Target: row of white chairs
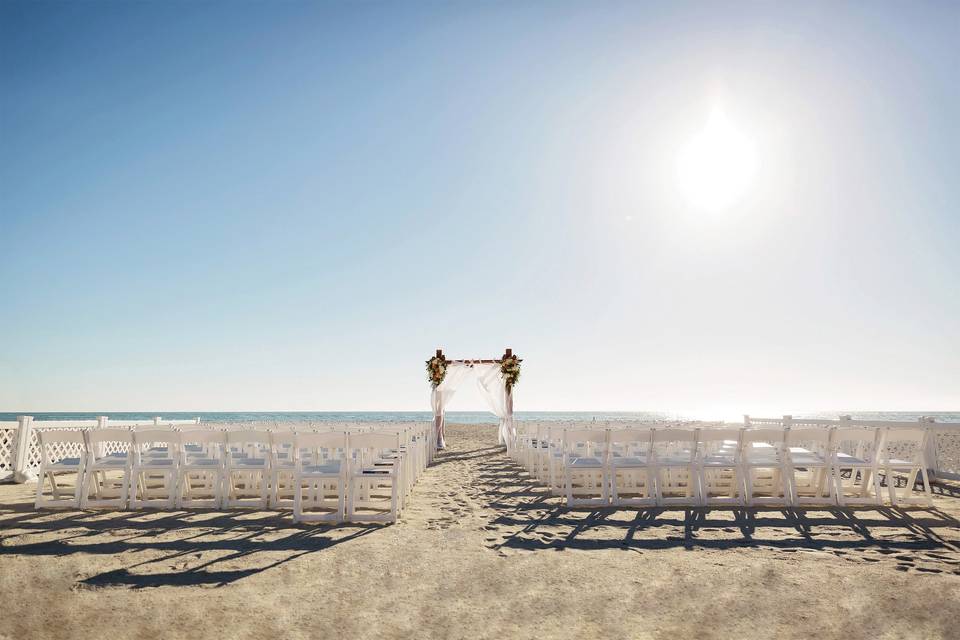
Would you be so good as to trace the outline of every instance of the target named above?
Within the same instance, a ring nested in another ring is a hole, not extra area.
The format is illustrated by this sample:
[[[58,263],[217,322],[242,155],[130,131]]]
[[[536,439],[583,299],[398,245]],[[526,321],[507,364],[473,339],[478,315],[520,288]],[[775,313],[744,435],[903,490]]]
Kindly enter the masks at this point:
[[[52,507],[138,509],[227,508],[292,509],[294,521],[361,522],[396,522],[414,483],[433,456],[430,426],[418,423],[396,427],[343,430],[274,431],[251,429],[170,428],[128,429],[38,430],[42,456],[35,503],[37,508]],[[66,474],[75,474],[72,490],[62,484]],[[78,453],[64,458],[53,454],[59,450]]]
[[[660,425],[626,428],[611,427],[589,428],[539,424],[519,434],[510,453],[533,476],[549,486],[553,495],[565,495],[568,506],[641,506],[782,505],[789,506],[879,504],[933,504],[925,456],[927,431],[919,427],[894,428],[880,427],[725,428],[711,425],[694,428]],[[918,495],[913,491],[918,476],[922,477],[923,491]]]

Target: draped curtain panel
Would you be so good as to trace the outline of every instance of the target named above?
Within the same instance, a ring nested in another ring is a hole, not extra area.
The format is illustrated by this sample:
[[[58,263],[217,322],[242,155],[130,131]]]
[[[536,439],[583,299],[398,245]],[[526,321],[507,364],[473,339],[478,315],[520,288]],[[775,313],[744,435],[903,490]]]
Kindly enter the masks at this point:
[[[481,364],[473,366],[477,376],[476,381],[482,397],[486,400],[491,410],[499,419],[498,439],[500,444],[507,444],[511,436],[511,420],[506,389],[499,363],[493,364]]]
[[[435,419],[435,427],[437,431],[437,446],[445,449],[444,432],[443,434],[445,408],[455,393],[460,384],[469,372],[469,367],[461,363],[453,363],[447,366],[446,375],[442,383],[432,390],[431,397],[431,404]]]

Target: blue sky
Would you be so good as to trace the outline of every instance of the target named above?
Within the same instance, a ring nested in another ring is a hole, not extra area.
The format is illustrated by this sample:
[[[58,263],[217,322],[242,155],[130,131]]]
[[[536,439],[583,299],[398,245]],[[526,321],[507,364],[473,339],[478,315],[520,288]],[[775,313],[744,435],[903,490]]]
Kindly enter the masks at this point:
[[[423,362],[437,346],[454,356],[490,358],[510,346],[525,358],[518,410],[669,410],[730,415],[829,409],[954,410],[960,407],[960,123],[960,83],[960,9],[952,3],[403,3],[3,3],[0,7],[0,292],[0,410],[383,410],[428,408]],[[678,186],[676,155],[719,106],[756,152],[757,170],[736,203],[720,211],[698,209]],[[484,408],[469,390],[453,408]]]

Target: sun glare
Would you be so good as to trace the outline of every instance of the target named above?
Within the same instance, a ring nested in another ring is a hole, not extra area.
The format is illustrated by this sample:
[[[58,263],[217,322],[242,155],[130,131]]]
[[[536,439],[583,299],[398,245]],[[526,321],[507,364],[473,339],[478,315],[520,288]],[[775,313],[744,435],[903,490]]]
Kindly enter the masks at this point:
[[[718,108],[713,110],[703,130],[680,149],[677,158],[677,176],[680,189],[686,199],[697,208],[713,211],[721,211],[729,208],[739,200],[749,188],[757,169],[757,158],[755,146],[727,117],[723,110]]]

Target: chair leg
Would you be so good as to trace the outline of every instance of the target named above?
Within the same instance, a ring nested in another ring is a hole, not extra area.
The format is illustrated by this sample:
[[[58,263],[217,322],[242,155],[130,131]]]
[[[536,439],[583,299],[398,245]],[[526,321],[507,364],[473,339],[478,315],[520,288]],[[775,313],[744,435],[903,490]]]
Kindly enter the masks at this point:
[[[842,470],[838,467],[833,467],[833,476],[832,480],[834,484],[835,490],[834,496],[838,506],[843,507],[846,503],[842,482]]]
[[[653,475],[654,501],[657,506],[662,506],[661,472],[660,467],[655,467],[652,469]]]
[[[690,500],[690,504],[696,505],[700,505],[700,487],[699,478],[695,468],[691,467],[687,469],[687,493]]]
[[[791,506],[795,507],[799,505],[799,497],[796,480],[796,468],[791,465],[783,475],[782,473],[784,486],[782,487],[787,503]]]
[[[56,481],[56,476],[55,472],[48,472],[48,477],[50,482],[52,495],[55,500],[59,500],[61,497],[61,493],[60,488]],[[76,480],[77,484],[81,486],[86,479],[78,476]],[[75,484],[75,495],[78,493]]]
[[[392,479],[391,500],[391,510],[392,522],[396,522],[398,518],[398,501],[399,479],[395,475]]]
[[[261,485],[260,490],[260,496],[261,508],[265,509],[269,508],[270,495],[269,492],[269,481],[270,473],[266,470],[260,471],[260,481]]]
[[[215,494],[214,492],[215,498],[214,502],[217,509],[224,509],[228,498],[226,492],[230,474],[224,475],[225,471],[222,471],[215,475],[213,483]]]
[[[753,506],[753,494],[752,471],[750,468],[744,468],[744,475],[743,482],[745,501],[745,506]]]
[[[829,490],[825,483],[826,471],[826,467],[820,467],[816,473],[815,488],[816,486],[816,495],[818,498],[822,498],[825,490],[829,491]],[[828,498],[830,497],[828,493]]]
[[[920,470],[922,479],[924,486],[925,502],[928,507],[932,507],[933,505],[932,489],[930,483],[926,466],[925,461],[922,460]]]
[[[357,478],[352,476],[349,479],[349,488],[347,498],[347,508],[346,521],[353,521],[355,518],[355,501]]]
[[[131,477],[131,473],[129,467],[124,471],[123,484],[121,490],[121,509],[126,509],[129,504],[129,492]]]
[[[84,509],[88,508],[90,488],[97,483],[97,473],[95,470],[91,470],[91,472],[87,474],[82,485],[79,504],[80,508]]]
[[[898,502],[896,491],[896,480],[893,475],[891,467],[885,467],[885,474],[887,485],[888,498],[891,506],[896,506]]]
[[[882,500],[881,496],[882,494],[879,471],[875,469],[873,469],[866,473],[872,474],[874,490],[874,502],[877,504],[882,504]],[[864,487],[864,491],[866,491],[867,483],[867,479],[869,476],[865,475],[863,481]]]
[[[294,522],[299,522],[302,511],[302,479],[298,474],[294,476],[294,496],[293,519]]]

